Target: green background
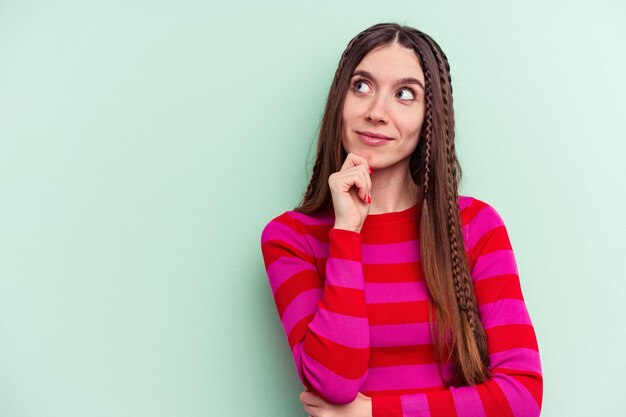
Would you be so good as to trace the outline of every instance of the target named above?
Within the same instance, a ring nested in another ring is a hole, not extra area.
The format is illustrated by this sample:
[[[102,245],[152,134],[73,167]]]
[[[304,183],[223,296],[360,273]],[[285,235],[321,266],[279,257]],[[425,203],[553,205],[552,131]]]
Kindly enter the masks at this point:
[[[79,1],[0,2],[0,415],[4,417],[306,416],[297,397],[302,390],[265,276],[260,249],[260,231],[269,220],[297,204],[307,184],[317,130],[328,88],[341,53],[353,35],[376,22],[391,21],[416,26],[436,39],[450,59],[457,123],[457,147],[464,174],[461,192],[491,203],[505,220],[516,255],[523,291],[538,337],[545,380],[543,416],[622,416],[626,379],[624,354],[626,270],[624,263],[626,61],[624,51],[626,7],[623,1],[394,1],[241,2]]]

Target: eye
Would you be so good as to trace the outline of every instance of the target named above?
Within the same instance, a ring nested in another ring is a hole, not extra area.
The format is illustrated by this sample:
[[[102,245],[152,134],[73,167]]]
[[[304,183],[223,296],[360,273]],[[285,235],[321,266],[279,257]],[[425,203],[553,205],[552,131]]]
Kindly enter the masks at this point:
[[[404,97],[406,98],[399,97],[403,100],[407,101],[414,100],[416,97],[416,91],[413,89],[409,87],[403,87],[400,91],[399,89],[399,93],[405,92],[408,94],[404,94]]]
[[[362,79],[356,79],[353,83],[353,90],[357,92],[363,93],[367,93],[372,91],[371,90],[366,82]]]

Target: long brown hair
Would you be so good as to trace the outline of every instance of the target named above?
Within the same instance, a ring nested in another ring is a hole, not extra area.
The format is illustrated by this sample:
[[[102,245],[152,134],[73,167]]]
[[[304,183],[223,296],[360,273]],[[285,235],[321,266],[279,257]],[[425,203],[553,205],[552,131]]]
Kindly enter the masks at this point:
[[[428,35],[413,28],[392,23],[380,23],[367,28],[350,41],[340,59],[329,93],[319,132],[316,157],[310,182],[300,204],[294,211],[310,214],[332,210],[332,198],[328,183],[329,176],[339,170],[347,155],[341,144],[342,126],[342,109],[353,72],[360,61],[374,48],[396,42],[415,51],[425,76],[425,117],[417,147],[411,156],[409,168],[412,179],[418,187],[421,200],[420,237],[420,250],[424,274],[431,298],[431,329],[440,375],[442,375],[442,363],[450,361],[453,366],[452,376],[443,382],[449,386],[471,385],[483,382],[490,378],[488,349],[485,331],[479,319],[476,299],[463,243],[458,196],[458,188],[462,174],[454,143],[454,119],[450,70],[447,58],[437,43]]]

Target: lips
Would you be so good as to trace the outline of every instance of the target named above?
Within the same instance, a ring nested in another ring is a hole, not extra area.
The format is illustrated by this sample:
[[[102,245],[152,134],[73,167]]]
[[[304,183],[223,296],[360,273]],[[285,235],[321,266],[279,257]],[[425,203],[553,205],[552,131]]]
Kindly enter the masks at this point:
[[[393,141],[387,137],[379,137],[383,135],[375,136],[370,136],[364,132],[357,132],[357,137],[361,143],[370,146],[379,146],[384,145]],[[373,133],[367,132],[371,135]]]
[[[382,139],[391,140],[391,138],[385,135],[378,133],[371,132],[367,131],[356,131],[356,133],[361,135],[368,136],[372,138],[377,138]]]

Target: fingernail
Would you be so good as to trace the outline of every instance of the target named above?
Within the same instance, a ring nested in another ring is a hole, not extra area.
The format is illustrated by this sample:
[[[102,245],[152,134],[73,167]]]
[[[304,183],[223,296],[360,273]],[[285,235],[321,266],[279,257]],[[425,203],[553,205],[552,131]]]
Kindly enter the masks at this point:
[[[368,200],[368,204],[372,203],[371,202],[371,196],[369,195],[367,196]]]
[[[368,166],[368,168],[370,175],[373,171],[370,166],[369,168]]]

